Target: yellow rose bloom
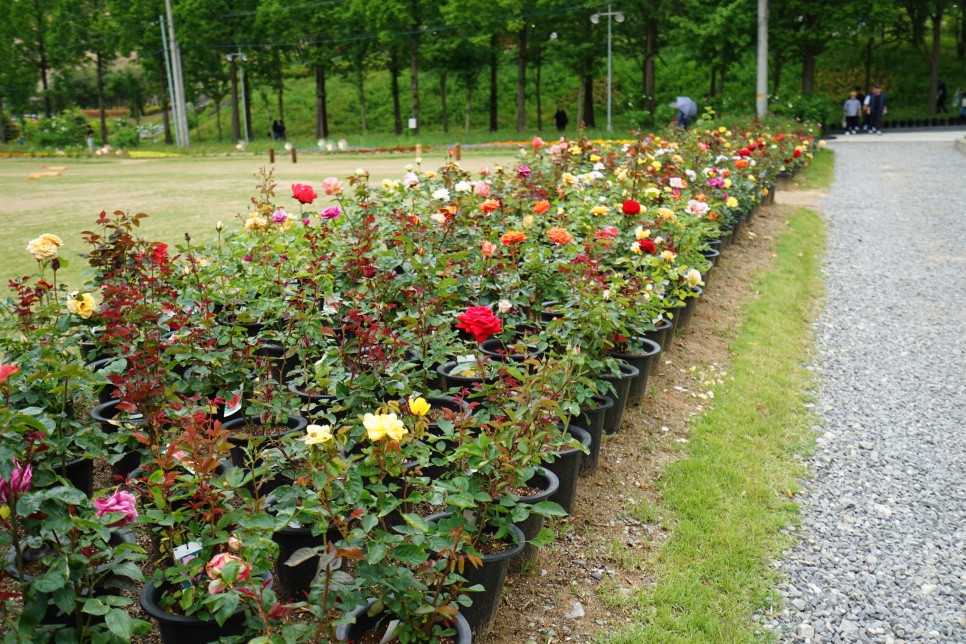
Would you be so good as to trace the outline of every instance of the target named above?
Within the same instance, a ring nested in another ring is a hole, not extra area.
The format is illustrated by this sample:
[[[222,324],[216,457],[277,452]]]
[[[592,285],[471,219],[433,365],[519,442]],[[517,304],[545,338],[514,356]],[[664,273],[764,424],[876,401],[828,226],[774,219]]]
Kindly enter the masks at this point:
[[[653,187],[649,187],[645,189],[645,196],[650,197],[648,198],[654,199],[660,196],[661,192],[659,188]]]
[[[306,429],[306,434],[301,440],[307,445],[312,445],[321,444],[333,440],[333,432],[330,425],[309,425]]]
[[[363,422],[370,440],[377,441],[387,436],[391,439],[397,441],[401,440],[408,432],[403,423],[394,413],[376,415],[369,413],[364,415]]]
[[[631,243],[630,248],[631,251],[636,254],[641,254],[642,250],[638,241],[635,241]]]
[[[718,131],[721,133],[725,133],[727,129],[725,126],[719,126]]]
[[[424,174],[424,178],[429,179],[435,178],[434,177],[438,174],[434,171],[426,171]]]
[[[703,285],[703,281],[701,277],[701,273],[696,269],[692,268],[687,271],[686,277],[688,285],[692,288]]]
[[[577,177],[570,173],[566,172],[561,175],[561,180],[564,185],[575,185],[577,182]]]
[[[52,259],[57,256],[59,247],[63,246],[63,241],[57,235],[49,234],[43,234],[36,238],[28,242],[26,249],[38,261],[43,261]]]
[[[68,299],[66,305],[69,312],[84,319],[89,319],[97,308],[96,302],[90,293],[85,293],[79,298],[72,298]]]
[[[734,208],[738,206],[738,200],[734,197],[729,197],[726,202],[726,205],[730,208]]]
[[[522,220],[522,224],[524,228],[531,228],[535,225],[534,215],[525,215]]]
[[[732,186],[732,182],[730,178],[726,178],[724,181],[724,186],[725,188],[729,188]]]
[[[665,220],[674,220],[676,217],[674,212],[670,209],[665,207],[660,207],[657,212],[659,218]]]
[[[253,214],[248,217],[245,222],[245,229],[251,231],[251,230],[262,229],[267,226],[267,220],[257,215]]]
[[[674,253],[668,250],[664,250],[661,254],[662,259],[668,262],[672,262],[677,257]]]
[[[603,158],[598,155],[591,155],[589,158],[591,162],[598,162]]]
[[[410,412],[417,416],[425,416],[431,409],[430,403],[424,397],[417,397],[417,398],[409,400],[409,406]]]
[[[660,162],[656,160],[655,160],[651,163],[651,167],[652,167],[656,170],[660,170],[662,166]]]
[[[650,237],[651,233],[651,229],[644,229],[639,225],[635,230],[635,237],[637,240],[646,239]]]
[[[582,152],[582,148],[578,146],[574,145],[569,149],[570,153],[577,155],[581,154]]]
[[[591,213],[594,215],[599,216],[607,214],[611,210],[606,206],[602,205],[598,205],[591,209]]]

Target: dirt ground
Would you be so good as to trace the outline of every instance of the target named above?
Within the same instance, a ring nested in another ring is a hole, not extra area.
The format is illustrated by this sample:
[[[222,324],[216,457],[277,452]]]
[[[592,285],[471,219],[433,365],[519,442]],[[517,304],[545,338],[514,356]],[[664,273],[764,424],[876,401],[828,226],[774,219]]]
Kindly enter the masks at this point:
[[[740,239],[724,251],[717,267],[713,269],[689,327],[677,336],[671,349],[660,354],[660,366],[650,375],[647,394],[642,406],[626,410],[621,432],[604,439],[598,472],[579,481],[574,515],[557,525],[557,541],[540,553],[537,565],[526,573],[509,576],[497,620],[489,635],[477,640],[481,644],[550,644],[554,642],[589,642],[598,634],[612,632],[632,619],[628,600],[632,592],[655,582],[655,559],[673,529],[661,512],[657,484],[663,467],[686,450],[689,419],[702,413],[713,401],[708,391],[728,378],[729,342],[737,331],[742,303],[752,296],[755,278],[774,264],[773,240],[785,225],[786,208],[778,204],[760,209],[751,222],[742,227]],[[789,201],[799,206],[799,197]]]

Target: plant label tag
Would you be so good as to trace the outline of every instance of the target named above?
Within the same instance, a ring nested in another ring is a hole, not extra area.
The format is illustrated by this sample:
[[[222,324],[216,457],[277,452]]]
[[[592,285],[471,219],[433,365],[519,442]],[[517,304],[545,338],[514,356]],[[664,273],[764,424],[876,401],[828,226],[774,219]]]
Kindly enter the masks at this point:
[[[234,398],[237,402],[230,406],[226,406],[224,414],[226,418],[233,415],[241,410],[243,397],[244,397],[244,387],[240,387]]]
[[[187,563],[198,556],[202,549],[202,544],[199,542],[189,542],[174,549],[174,555],[177,561],[183,564]]]

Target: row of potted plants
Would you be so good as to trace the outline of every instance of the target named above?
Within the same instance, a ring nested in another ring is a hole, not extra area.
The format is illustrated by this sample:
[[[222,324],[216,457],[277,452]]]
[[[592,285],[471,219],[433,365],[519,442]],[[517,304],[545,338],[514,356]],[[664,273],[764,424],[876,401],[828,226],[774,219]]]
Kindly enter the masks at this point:
[[[105,213],[84,236],[89,281],[77,291],[57,282],[64,263],[61,238],[49,233],[29,242],[39,273],[10,281],[13,292],[2,313],[4,430],[0,444],[0,489],[12,591],[4,591],[4,622],[14,633],[46,628],[83,640],[122,641],[151,627],[132,616],[124,589],[143,583],[139,600],[167,641],[235,636],[263,641],[358,641],[349,628],[376,629],[375,641],[461,641],[492,623],[506,571],[525,563],[553,535],[544,520],[572,512],[578,473],[595,469],[604,433],[618,431],[624,407],[641,403],[653,359],[692,310],[720,250],[770,191],[779,172],[791,171],[812,156],[809,131],[770,132],[753,123],[740,131],[714,128],[608,146],[584,140],[532,141],[513,164],[472,175],[453,162],[435,171],[410,166],[400,178],[373,185],[366,170],[277,194],[271,171],[259,171],[257,192],[236,231],[219,223],[210,244],[189,239],[175,249],[139,235],[144,214]],[[93,481],[110,466],[113,487],[95,491]]]

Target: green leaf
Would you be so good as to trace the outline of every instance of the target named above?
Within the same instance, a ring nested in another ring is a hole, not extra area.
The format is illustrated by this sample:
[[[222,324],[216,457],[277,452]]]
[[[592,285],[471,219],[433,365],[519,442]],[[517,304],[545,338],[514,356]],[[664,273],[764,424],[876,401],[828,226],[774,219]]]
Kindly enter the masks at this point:
[[[33,580],[32,584],[34,589],[43,593],[51,593],[65,586],[68,578],[68,570],[65,559],[59,558],[54,560],[49,569],[44,573]]]
[[[303,547],[295,551],[284,563],[286,566],[293,567],[297,566],[319,555],[315,548]]]
[[[388,549],[384,543],[378,542],[374,542],[369,547],[366,553],[366,560],[371,566],[381,561],[386,556]]]
[[[107,615],[111,610],[111,608],[97,597],[93,597],[86,600],[83,607],[83,612],[93,615]]]
[[[411,527],[424,533],[430,530],[428,523],[419,515],[411,513],[404,513],[402,516],[406,523]]]
[[[531,512],[545,516],[557,516],[559,517],[568,516],[568,513],[558,504],[553,502],[545,501],[531,506]]]
[[[420,548],[411,544],[402,544],[392,550],[392,557],[397,560],[405,564],[415,566],[421,564],[427,560],[427,554]]]
[[[120,638],[125,641],[130,641],[134,630],[135,621],[125,610],[113,609],[106,615],[105,621],[110,631]]]

